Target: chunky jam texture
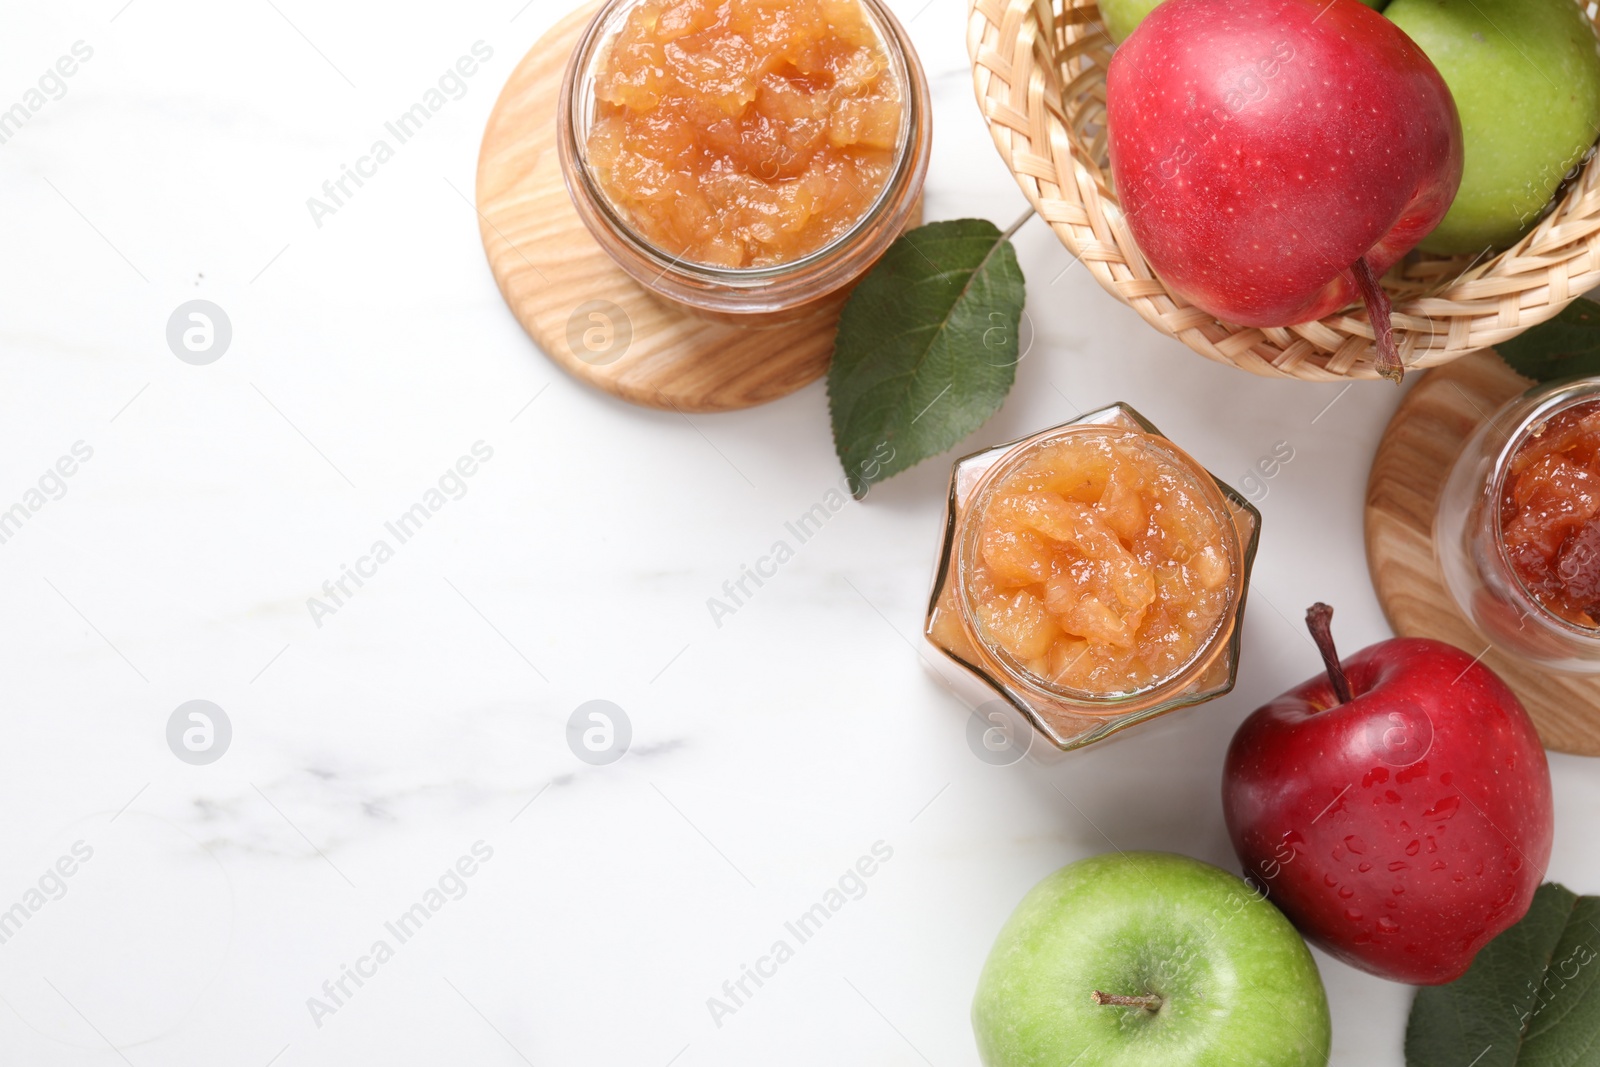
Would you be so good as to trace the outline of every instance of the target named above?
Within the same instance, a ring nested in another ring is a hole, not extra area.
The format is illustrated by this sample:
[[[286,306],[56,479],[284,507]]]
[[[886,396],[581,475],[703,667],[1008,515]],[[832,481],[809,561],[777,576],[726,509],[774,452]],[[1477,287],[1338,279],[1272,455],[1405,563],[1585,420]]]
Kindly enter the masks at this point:
[[[1529,436],[1513,456],[1504,481],[1501,515],[1502,535],[1513,570],[1534,599],[1554,614],[1581,626],[1600,627],[1600,401],[1589,401],[1554,415]]]
[[[646,0],[632,9],[595,78],[596,113],[587,144],[590,165],[607,197],[652,245],[687,261],[726,268],[763,267],[792,261],[826,246],[862,219],[885,188],[894,166],[902,113],[902,94],[884,46],[859,0]]]
[[[979,558],[968,580],[981,636],[1008,653],[1038,677],[1077,691],[1106,696],[1142,690],[1178,674],[1211,639],[1229,603],[1231,567],[1223,523],[1185,468],[1152,447],[1153,439],[1134,431],[1100,430],[1071,434],[1046,446],[1000,481],[979,519]]]

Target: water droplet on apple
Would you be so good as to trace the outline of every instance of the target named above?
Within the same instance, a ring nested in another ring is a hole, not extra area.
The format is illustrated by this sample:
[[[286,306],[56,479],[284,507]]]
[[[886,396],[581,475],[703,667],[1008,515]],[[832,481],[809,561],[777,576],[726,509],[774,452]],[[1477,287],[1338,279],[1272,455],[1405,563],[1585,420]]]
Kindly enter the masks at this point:
[[[1356,909],[1352,908],[1346,910],[1344,914],[1347,920],[1354,922],[1359,922],[1363,920],[1363,913]]]
[[[1408,868],[1408,864],[1404,861],[1396,860],[1388,864],[1387,869],[1391,872],[1397,872]]]
[[[1377,927],[1380,933],[1391,934],[1397,932],[1400,928],[1398,922],[1387,916],[1380,916],[1377,921]]]
[[[1411,856],[1416,856],[1420,850],[1420,840],[1412,839],[1405,848],[1406,855]]]
[[[1428,868],[1430,872],[1434,872],[1444,870],[1446,866],[1445,861],[1435,860]]]
[[[1350,899],[1354,894],[1354,890],[1348,886],[1343,886],[1338,889],[1338,895],[1340,899]]]
[[[1395,776],[1395,783],[1404,784],[1417,778],[1425,778],[1429,770],[1426,761],[1420,760],[1414,764],[1398,771]]]
[[[1352,853],[1357,854],[1361,854],[1365,852],[1367,846],[1363,839],[1356,835],[1349,835],[1344,838],[1344,845]]]
[[[1458,795],[1451,795],[1440,800],[1423,814],[1423,818],[1432,821],[1442,821],[1450,819],[1459,810],[1461,799]]]
[[[1330,888],[1335,887],[1338,883],[1338,881],[1334,875],[1330,873],[1331,874],[1325,874],[1324,879],[1325,885]]]
[[[1505,854],[1508,867],[1511,873],[1515,873],[1519,871],[1522,865],[1522,857],[1515,849],[1508,845],[1505,849]]]
[[[1358,872],[1363,874],[1371,871],[1372,867],[1372,863],[1364,861],[1358,865]]]

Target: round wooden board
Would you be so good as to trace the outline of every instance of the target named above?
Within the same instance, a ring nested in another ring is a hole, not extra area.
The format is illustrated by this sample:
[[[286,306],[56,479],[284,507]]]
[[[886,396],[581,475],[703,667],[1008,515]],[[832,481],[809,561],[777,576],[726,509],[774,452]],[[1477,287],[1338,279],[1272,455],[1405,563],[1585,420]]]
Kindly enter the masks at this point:
[[[1459,612],[1442,579],[1433,548],[1432,527],[1438,495],[1451,465],[1471,433],[1505,402],[1533,384],[1515,373],[1490,349],[1427,372],[1405,398],[1382,438],[1369,478],[1365,523],[1369,567],[1382,607],[1393,629],[1400,635],[1436,638],[1477,654],[1488,643]],[[1588,756],[1600,756],[1600,677],[1558,674],[1492,649],[1482,659],[1520,696],[1548,749]]]
[[[714,412],[750,407],[785,396],[822,376],[830,362],[838,316],[845,296],[806,318],[763,329],[731,326],[705,319],[653,296],[619,269],[591,236],[575,211],[564,183],[556,143],[556,110],[566,64],[599,4],[589,4],[560,21],[522,59],[504,87],[489,118],[480,152],[476,191],[481,234],[489,264],[505,301],[528,334],[551,359],[577,378],[632,403],[687,412]],[[599,355],[585,347],[584,336],[589,330],[599,350]]]

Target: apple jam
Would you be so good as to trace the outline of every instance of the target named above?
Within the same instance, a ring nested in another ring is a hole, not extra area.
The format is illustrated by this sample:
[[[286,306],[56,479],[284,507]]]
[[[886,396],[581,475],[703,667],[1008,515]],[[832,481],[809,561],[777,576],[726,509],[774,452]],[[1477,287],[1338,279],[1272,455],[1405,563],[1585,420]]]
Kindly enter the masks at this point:
[[[1588,628],[1600,627],[1600,399],[1561,410],[1530,432],[1511,458],[1504,480],[1500,508],[1501,534],[1509,563],[1526,590],[1540,605],[1566,621]]]
[[[1087,426],[1046,442],[998,477],[979,503],[971,564],[966,571],[966,592],[979,641],[1005,654],[1036,678],[1074,692],[1104,697],[1143,691],[1179,674],[1211,643],[1233,597],[1233,525],[1198,480],[1207,476],[1158,436],[1113,427]]]
[[[595,111],[586,142],[589,165],[605,195],[640,236],[658,249],[688,262],[723,268],[769,267],[794,261],[823,248],[852,229],[873,208],[895,171],[902,130],[903,90],[879,31],[859,0],[644,0],[632,9],[597,67],[594,85]]]

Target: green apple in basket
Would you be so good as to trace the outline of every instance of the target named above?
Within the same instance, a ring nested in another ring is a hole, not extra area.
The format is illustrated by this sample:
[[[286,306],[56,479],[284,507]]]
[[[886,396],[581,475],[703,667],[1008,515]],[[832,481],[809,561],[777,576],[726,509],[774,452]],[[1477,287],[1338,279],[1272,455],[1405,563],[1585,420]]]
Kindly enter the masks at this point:
[[[1473,254],[1510,245],[1535,225],[1566,174],[1586,157],[1600,132],[1600,43],[1588,18],[1574,0],[1392,0],[1384,13],[1421,47],[1443,76],[1454,97],[1463,126],[1465,157],[1463,180],[1452,207],[1437,228],[1420,243],[1423,250],[1445,254]]]

